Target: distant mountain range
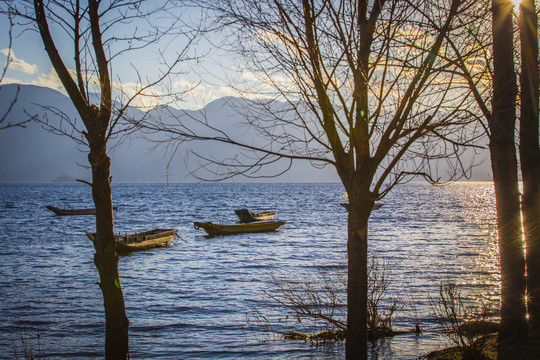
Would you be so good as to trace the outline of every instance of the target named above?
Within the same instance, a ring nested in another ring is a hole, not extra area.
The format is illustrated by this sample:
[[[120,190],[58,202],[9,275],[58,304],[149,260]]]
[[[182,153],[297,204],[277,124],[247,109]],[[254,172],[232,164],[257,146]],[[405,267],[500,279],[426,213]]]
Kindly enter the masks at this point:
[[[24,128],[10,128],[0,132],[0,182],[47,182],[79,178],[88,180],[92,177],[87,165],[87,149],[83,146],[79,146],[67,136],[58,135],[46,130],[39,123],[31,122]],[[109,151],[112,161],[111,173],[115,182],[186,182],[198,181],[190,176],[185,163],[185,155],[188,149],[208,156],[217,155],[235,156],[235,148],[228,149],[222,144],[211,142],[188,142],[182,145],[170,164],[167,179],[167,167],[170,159],[162,148],[154,149],[154,144],[134,134]],[[30,85],[20,85],[20,91],[15,104],[4,123],[23,121],[36,114],[42,119],[46,117],[58,125],[58,117],[53,108],[59,109],[71,119],[79,119],[78,115],[69,98],[56,90]],[[235,126],[241,119],[236,109],[243,100],[234,98],[223,98],[214,101],[199,111],[185,111],[169,108],[171,113],[219,122],[232,133],[241,131]],[[235,178],[236,182],[255,181],[306,182],[316,182],[339,181],[334,169],[329,166],[322,170],[314,168],[308,163],[295,163],[294,167],[284,175],[271,179],[259,179]],[[8,109],[17,92],[17,84],[0,85],[0,117]],[[198,166],[192,156],[188,163],[192,171]],[[244,141],[254,134],[240,133],[239,135]],[[143,114],[135,108],[129,111],[135,116]]]

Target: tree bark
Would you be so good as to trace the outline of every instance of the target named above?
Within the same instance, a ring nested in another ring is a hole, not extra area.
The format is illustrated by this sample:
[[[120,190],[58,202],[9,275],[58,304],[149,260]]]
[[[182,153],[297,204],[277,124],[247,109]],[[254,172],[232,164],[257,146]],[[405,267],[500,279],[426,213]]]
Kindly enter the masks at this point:
[[[90,149],[88,159],[92,168],[92,191],[96,212],[96,235],[94,241],[95,252],[94,261],[100,277],[100,286],[103,295],[106,323],[105,359],[129,359],[128,336],[128,328],[129,324],[125,311],[125,306],[118,271],[118,258],[115,247],[110,176],[110,169],[111,161],[106,152],[107,146],[106,134],[111,116],[111,86],[109,74],[108,63],[101,38],[102,34],[99,25],[100,18],[98,9],[100,1],[92,0],[88,2],[92,36],[92,43],[98,68],[101,92],[101,103],[99,109],[95,106],[88,103],[84,95],[71,76],[58,51],[49,28],[43,0],[34,0],[35,20],[38,26],[42,40],[50,60],[57,74],[84,123],[88,132],[86,136]]]
[[[502,340],[514,336],[526,336],[526,313],[525,296],[526,292],[525,263],[522,240],[519,193],[517,171],[517,158],[514,138],[516,117],[516,103],[517,87],[513,56],[513,34],[512,13],[513,3],[509,0],[492,0],[493,22],[493,82],[492,115],[488,122],[491,133],[490,142],[490,151],[496,198],[498,234],[501,268],[501,326],[498,339]]]
[[[348,262],[347,299],[347,321],[346,344],[346,359],[349,360],[353,359],[368,360],[367,347],[367,310],[368,288],[367,270],[368,266],[368,221],[370,212],[365,209],[370,209],[373,205],[372,201],[362,201],[354,194],[349,193],[349,200],[350,202],[348,220],[348,240],[347,244]]]
[[[538,22],[534,0],[522,0],[520,4],[519,19],[521,46],[521,76],[520,80],[521,94],[520,141],[520,157],[523,185],[522,209],[526,248],[527,284],[527,302],[529,317],[529,330],[536,333],[540,331],[540,158],[539,135],[539,85],[538,40],[537,36]]]
[[[104,302],[106,324],[105,359],[124,359],[129,358],[129,345],[128,332],[129,322],[126,315],[125,306],[118,270],[118,257],[116,253],[114,235],[112,202],[110,176],[110,167],[111,161],[106,152],[106,144],[103,134],[99,133],[89,138],[91,149],[88,158],[92,168],[92,194],[96,209],[96,237],[94,243],[95,250],[94,261],[100,277],[99,285],[102,291]]]

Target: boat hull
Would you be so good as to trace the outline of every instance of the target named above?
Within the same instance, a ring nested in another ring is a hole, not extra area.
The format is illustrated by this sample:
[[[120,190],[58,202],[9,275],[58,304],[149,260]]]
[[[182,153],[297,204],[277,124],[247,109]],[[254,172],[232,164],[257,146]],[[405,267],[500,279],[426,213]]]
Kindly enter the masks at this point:
[[[375,203],[372,209],[373,210],[378,210],[385,204],[381,203]],[[349,210],[350,204],[348,203],[341,203],[339,204],[345,208],[345,209]]]
[[[115,235],[116,245],[116,250],[118,254],[124,254],[132,252],[145,250],[158,247],[163,247],[169,245],[169,244],[177,233],[178,229],[156,229],[139,233],[120,235]],[[87,233],[88,237],[94,242],[95,234],[94,234]]]
[[[258,221],[269,220],[274,219],[275,211],[259,212],[252,212],[248,209],[234,209],[235,212],[239,218],[241,222],[246,223],[247,223]]]
[[[63,209],[52,206],[46,206],[46,208],[54,212],[56,215],[61,216],[85,215],[95,215],[96,213],[96,209],[94,208],[80,209]],[[112,207],[115,211],[118,207]]]
[[[194,227],[197,229],[201,228],[206,231],[210,235],[227,235],[243,233],[251,233],[270,232],[275,231],[286,223],[283,221],[262,221],[260,222],[256,222],[241,224],[215,224],[211,222],[194,222]]]

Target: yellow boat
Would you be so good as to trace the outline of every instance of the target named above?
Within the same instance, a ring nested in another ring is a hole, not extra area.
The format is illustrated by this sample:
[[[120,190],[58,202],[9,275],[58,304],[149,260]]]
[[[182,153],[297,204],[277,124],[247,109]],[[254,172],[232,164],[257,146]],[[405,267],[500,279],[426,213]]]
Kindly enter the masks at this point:
[[[225,235],[243,233],[249,233],[268,232],[275,231],[286,223],[283,221],[260,221],[258,222],[247,223],[237,224],[215,224],[211,222],[194,222],[195,229],[199,229],[201,228],[206,231],[210,235]]]
[[[178,229],[156,229],[152,230],[133,234],[119,235],[115,235],[116,245],[117,246],[116,250],[118,254],[123,254],[135,251],[139,251],[159,247],[163,247],[168,245],[177,233]],[[95,237],[95,233],[87,233],[87,235],[93,242]]]
[[[239,218],[241,222],[246,223],[265,220],[269,220],[274,219],[275,211],[257,212],[253,212],[248,209],[234,209],[235,212]]]

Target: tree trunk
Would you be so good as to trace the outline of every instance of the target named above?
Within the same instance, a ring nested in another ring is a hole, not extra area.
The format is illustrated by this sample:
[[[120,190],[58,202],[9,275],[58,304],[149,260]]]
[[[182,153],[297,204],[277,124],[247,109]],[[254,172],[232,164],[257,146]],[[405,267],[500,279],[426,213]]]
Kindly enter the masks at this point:
[[[96,0],[88,1],[88,12],[90,17],[92,41],[95,57],[92,57],[98,66],[101,92],[101,104],[99,109],[93,105],[89,105],[83,87],[77,86],[62,59],[50,32],[43,0],[34,0],[35,18],[44,45],[50,60],[57,74],[86,127],[88,131],[86,135],[90,150],[88,157],[92,170],[92,191],[96,212],[96,235],[94,241],[95,250],[94,261],[100,276],[100,286],[103,294],[106,320],[106,332],[105,351],[106,359],[125,359],[129,357],[128,342],[128,323],[118,271],[118,258],[116,254],[114,236],[110,177],[110,166],[111,162],[106,151],[107,140],[105,135],[109,126],[111,115],[111,84],[108,70],[109,66],[101,38],[99,7],[100,2]],[[81,80],[80,65],[77,61],[76,66],[79,70],[77,76]],[[75,35],[73,39],[77,42],[79,32],[75,30]],[[78,1],[73,11],[79,11],[79,5]],[[78,42],[74,47],[78,49]]]
[[[501,326],[498,339],[502,340],[514,336],[526,336],[526,315],[525,296],[526,292],[525,265],[522,238],[516,150],[514,140],[516,116],[516,101],[517,87],[513,56],[513,34],[512,13],[513,3],[509,0],[492,0],[493,10],[493,82],[492,117],[488,120],[491,133],[490,142],[490,151],[495,190],[497,213],[499,246],[501,267]]]
[[[347,244],[348,262],[347,303],[347,322],[346,345],[346,359],[350,360],[354,359],[367,360],[367,309],[368,287],[367,271],[368,263],[368,223],[369,213],[364,210],[370,207],[362,205],[356,200],[354,195],[349,194],[349,198],[350,202],[348,220],[348,240]]]
[[[129,324],[126,314],[124,301],[118,271],[118,259],[114,237],[112,203],[110,177],[110,166],[111,162],[106,152],[106,142],[97,140],[97,145],[91,141],[91,150],[88,158],[92,168],[92,190],[96,211],[96,237],[94,243],[95,250],[94,261],[100,277],[100,287],[103,293],[106,323],[105,359],[125,359],[129,358],[128,330]]]
[[[499,334],[499,340],[514,336],[525,336],[527,332],[526,325],[526,313],[525,296],[526,292],[525,267],[522,238],[518,183],[516,171],[516,158],[513,144],[503,144],[492,139],[490,143],[490,148],[495,189],[497,214],[497,219],[501,272],[501,326]]]
[[[520,80],[521,90],[520,147],[520,155],[523,185],[522,209],[523,217],[523,225],[526,243],[527,291],[527,301],[529,316],[529,331],[534,332],[540,332],[540,161],[538,100],[539,102],[539,84],[538,41],[537,37],[538,23],[534,0],[521,0],[519,26],[520,30],[522,71]]]

